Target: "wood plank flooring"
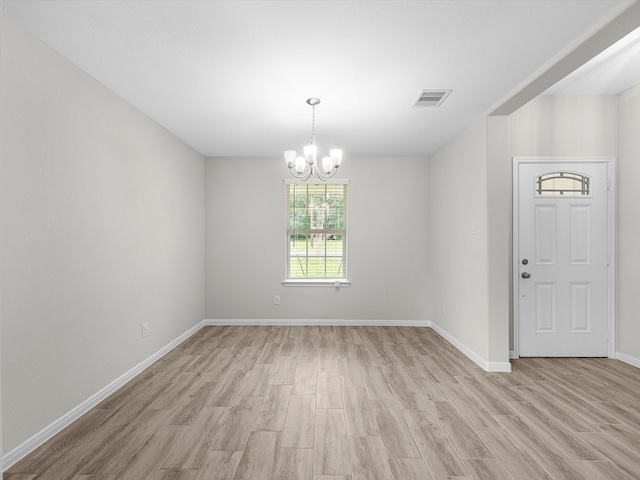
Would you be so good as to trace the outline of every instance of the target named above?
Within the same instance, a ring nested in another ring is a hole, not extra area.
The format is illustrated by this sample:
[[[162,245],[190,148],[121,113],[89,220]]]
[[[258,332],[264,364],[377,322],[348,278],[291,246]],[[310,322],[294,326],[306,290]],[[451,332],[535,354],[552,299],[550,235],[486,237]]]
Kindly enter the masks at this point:
[[[4,472],[3,480],[365,480],[640,480],[640,370],[617,361],[605,359],[520,359],[512,362],[513,373],[485,373],[429,328],[404,327],[218,326],[203,328],[51,440]]]

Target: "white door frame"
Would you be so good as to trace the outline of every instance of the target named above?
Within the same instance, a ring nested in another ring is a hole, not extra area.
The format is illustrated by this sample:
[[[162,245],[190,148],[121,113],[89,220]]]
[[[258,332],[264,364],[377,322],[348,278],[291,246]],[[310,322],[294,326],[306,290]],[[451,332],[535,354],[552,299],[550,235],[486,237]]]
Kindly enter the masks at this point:
[[[512,199],[513,203],[512,218],[512,245],[513,313],[514,357],[519,358],[519,287],[520,283],[519,270],[519,168],[521,164],[544,163],[603,163],[607,164],[608,182],[607,208],[608,214],[608,274],[607,339],[608,345],[607,350],[609,358],[616,358],[615,301],[616,296],[615,279],[616,214],[615,209],[616,194],[615,167],[615,157],[529,157],[519,156],[513,158]]]

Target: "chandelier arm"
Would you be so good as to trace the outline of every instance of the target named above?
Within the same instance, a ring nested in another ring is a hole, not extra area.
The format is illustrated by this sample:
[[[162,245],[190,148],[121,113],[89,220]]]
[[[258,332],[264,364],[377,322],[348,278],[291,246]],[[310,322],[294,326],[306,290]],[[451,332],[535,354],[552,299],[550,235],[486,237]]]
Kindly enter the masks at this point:
[[[305,181],[309,179],[313,173],[313,167],[307,165],[307,167],[305,167],[305,171],[304,171],[300,174],[298,174],[294,167],[290,168],[290,172],[294,177],[299,179],[303,181]],[[308,166],[308,171],[307,169]]]
[[[333,177],[337,172],[337,168],[332,166],[332,170],[327,174],[322,174],[320,170],[321,169],[316,169],[316,172],[315,172],[317,176],[320,180],[325,181],[329,178]]]

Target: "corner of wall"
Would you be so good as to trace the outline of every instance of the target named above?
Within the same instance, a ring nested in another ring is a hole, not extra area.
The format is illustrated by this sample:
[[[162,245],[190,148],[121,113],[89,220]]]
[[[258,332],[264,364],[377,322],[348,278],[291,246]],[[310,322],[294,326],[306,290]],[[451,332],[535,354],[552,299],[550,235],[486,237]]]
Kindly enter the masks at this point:
[[[490,361],[484,358],[448,332],[433,322],[431,322],[431,328],[465,355],[484,370],[488,372],[504,372],[506,373],[511,372],[511,365],[509,360],[496,362]]]

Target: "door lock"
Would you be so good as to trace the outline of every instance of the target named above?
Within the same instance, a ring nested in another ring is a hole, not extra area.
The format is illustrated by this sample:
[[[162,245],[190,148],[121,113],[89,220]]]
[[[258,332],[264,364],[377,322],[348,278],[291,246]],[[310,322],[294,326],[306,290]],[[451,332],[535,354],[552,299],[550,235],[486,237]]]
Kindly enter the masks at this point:
[[[523,272],[522,275],[521,275],[523,279],[527,279],[531,277],[531,274],[527,272]]]
[[[522,263],[523,265],[527,265],[528,263],[528,259],[524,258],[523,260],[522,258]]]

